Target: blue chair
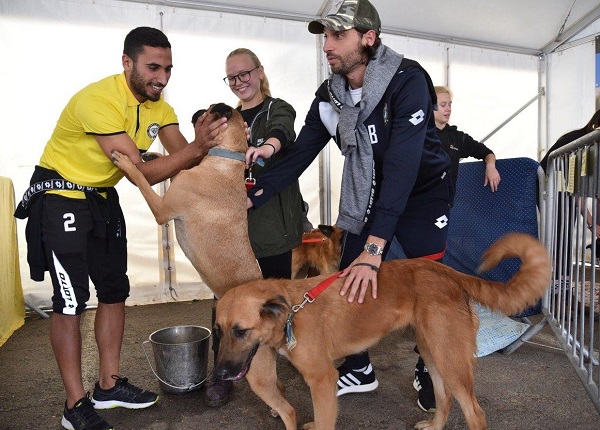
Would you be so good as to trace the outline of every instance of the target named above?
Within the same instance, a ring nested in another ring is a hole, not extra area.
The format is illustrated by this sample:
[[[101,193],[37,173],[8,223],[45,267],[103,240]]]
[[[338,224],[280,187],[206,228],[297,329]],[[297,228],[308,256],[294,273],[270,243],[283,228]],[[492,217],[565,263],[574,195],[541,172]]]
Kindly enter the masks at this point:
[[[476,270],[480,263],[480,257],[487,248],[506,233],[513,232],[527,233],[539,239],[538,220],[538,190],[543,180],[543,172],[538,162],[529,158],[498,159],[496,165],[501,177],[499,189],[493,194],[489,187],[484,187],[485,167],[483,161],[460,163],[455,202],[450,214],[447,248],[444,263],[461,272],[500,282],[507,282],[519,268],[520,263],[518,259],[509,259],[502,262],[494,270],[484,273],[477,273]],[[503,352],[511,353],[545,326],[545,319],[534,325],[527,317],[541,313],[541,301],[536,305],[515,316],[527,325],[523,333],[509,345],[503,348]],[[490,332],[492,337],[497,334],[501,327],[497,325]],[[478,333],[478,345],[480,342],[482,333]]]

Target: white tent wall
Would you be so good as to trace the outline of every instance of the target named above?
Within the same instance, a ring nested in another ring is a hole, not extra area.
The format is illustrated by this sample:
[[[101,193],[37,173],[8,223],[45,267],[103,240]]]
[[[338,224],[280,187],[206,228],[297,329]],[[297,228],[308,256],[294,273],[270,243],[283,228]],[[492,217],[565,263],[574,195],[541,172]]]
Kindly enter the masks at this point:
[[[451,122],[477,140],[481,140],[538,94],[538,75],[539,60],[536,56],[513,54],[464,46],[455,46],[450,52],[450,63],[449,84],[454,94]],[[537,130],[538,112],[537,103],[533,103],[516,117],[485,141],[486,146],[493,150],[497,158],[529,157],[537,160]]]
[[[571,40],[564,48],[558,50],[547,57],[547,118],[548,148],[562,135],[569,131],[583,127],[589,120],[597,109],[595,98],[595,76],[596,70],[595,55],[595,38],[600,32],[600,21],[596,21]]]
[[[595,45],[593,41],[560,52],[554,53],[548,57],[548,73],[547,96],[546,100],[548,113],[548,148],[552,145],[560,136],[569,131],[583,127],[588,121],[596,110],[594,93],[595,83]]]
[[[162,28],[173,43],[174,70],[164,96],[175,107],[183,134],[191,140],[193,131],[189,119],[196,110],[218,100],[234,104],[235,98],[223,83],[225,57],[232,49],[242,46],[253,49],[262,60],[274,95],[288,100],[297,110],[296,131],[299,131],[319,81],[318,65],[322,58],[317,38],[306,31],[306,22],[147,4],[116,0],[5,0],[0,3],[0,53],[11,62],[0,71],[7,97],[2,114],[6,125],[2,147],[4,155],[0,161],[0,173],[13,179],[18,200],[64,105],[73,94],[88,83],[122,70],[120,61],[123,38],[130,29],[141,24]],[[384,43],[408,57],[417,60],[429,71],[435,84],[449,83],[454,93],[453,123],[477,139],[485,136],[538,92],[538,57],[534,56],[446,43],[383,33]],[[163,234],[136,188],[124,180],[118,187],[127,221],[129,244],[129,272],[133,292],[127,304],[139,304],[172,300],[165,278],[167,268],[163,259]],[[501,158],[525,156],[537,158],[537,138],[538,110],[535,102],[485,143]],[[180,300],[211,296],[179,248],[175,247],[174,259],[171,263],[175,277],[174,287]],[[25,221],[18,221],[21,269],[25,295],[34,305],[48,305],[51,292],[50,282],[36,283],[29,280],[24,235]],[[301,177],[302,193],[311,206],[309,217],[314,224],[321,222],[317,161]],[[325,168],[331,172],[331,220],[336,220],[342,159],[333,145],[330,165]],[[578,74],[577,67],[560,68],[552,55],[549,61],[548,74],[553,82],[563,82]],[[566,99],[558,84],[551,88],[553,96]],[[586,92],[578,77],[571,80],[582,95]],[[571,61],[575,64],[582,64],[574,47]],[[573,123],[565,129],[583,125],[573,113]],[[161,150],[158,141],[150,150]]]

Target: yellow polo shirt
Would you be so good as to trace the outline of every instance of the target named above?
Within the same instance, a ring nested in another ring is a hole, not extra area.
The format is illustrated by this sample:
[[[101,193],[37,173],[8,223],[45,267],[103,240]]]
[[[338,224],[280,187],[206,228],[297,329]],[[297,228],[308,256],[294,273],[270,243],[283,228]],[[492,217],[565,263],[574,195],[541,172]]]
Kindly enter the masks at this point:
[[[156,138],[160,128],[178,123],[177,117],[172,107],[161,98],[156,102],[148,101],[140,104],[126,85],[125,73],[114,75],[89,85],[74,95],[63,110],[52,135],[46,146],[39,162],[40,166],[57,171],[64,178],[76,184],[97,187],[114,187],[123,176],[121,172],[102,151],[94,136],[109,136],[126,132],[140,150],[147,150]],[[76,191],[50,191],[67,197],[84,198],[83,193]]]

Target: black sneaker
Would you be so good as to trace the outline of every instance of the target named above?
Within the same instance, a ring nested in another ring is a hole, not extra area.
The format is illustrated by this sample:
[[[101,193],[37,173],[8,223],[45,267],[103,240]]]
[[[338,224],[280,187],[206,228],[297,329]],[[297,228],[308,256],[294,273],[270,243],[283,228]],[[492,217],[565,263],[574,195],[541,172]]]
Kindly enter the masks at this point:
[[[99,416],[89,398],[89,392],[88,395],[77,402],[72,409],[68,409],[65,402],[65,405],[61,424],[65,429],[72,430],[114,430],[114,428]]]
[[[418,398],[417,405],[425,412],[435,413],[436,409],[435,397],[432,380],[424,363],[420,356],[415,369],[415,377],[413,383],[414,389],[418,391]]]
[[[116,380],[116,384],[112,389],[106,390],[100,388],[99,383],[96,383],[91,400],[95,409],[106,409],[120,407],[131,409],[139,409],[146,408],[154,404],[158,401],[159,397],[156,393],[145,391],[129,383],[127,378],[121,378],[114,374],[112,378]]]
[[[369,363],[366,367],[359,369],[352,369],[348,368],[343,365],[338,368],[339,378],[337,384],[337,396],[341,396],[350,393],[361,393],[373,391],[378,387],[378,382],[376,378],[371,364]]]

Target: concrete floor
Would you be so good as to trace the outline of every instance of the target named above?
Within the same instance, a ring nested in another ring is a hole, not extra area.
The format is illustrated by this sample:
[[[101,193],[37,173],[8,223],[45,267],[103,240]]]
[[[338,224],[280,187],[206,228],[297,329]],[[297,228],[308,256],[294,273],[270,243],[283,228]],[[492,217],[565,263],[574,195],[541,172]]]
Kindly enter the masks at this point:
[[[476,374],[476,390],[479,401],[487,416],[489,428],[499,430],[530,429],[554,429],[587,430],[600,429],[600,417],[567,359],[559,349],[548,327],[531,339],[537,344],[526,344],[509,356],[497,353],[478,359]],[[64,394],[48,339],[49,321],[31,313],[23,326],[0,349],[0,430],[59,429],[64,399]],[[430,417],[416,406],[416,392],[411,388],[416,355],[412,350],[414,343],[410,332],[388,336],[370,352],[380,386],[374,393],[348,395],[341,398],[338,429],[411,429],[416,422]],[[117,429],[181,430],[194,429],[211,430],[284,429],[281,420],[270,417],[267,407],[249,389],[244,380],[236,384],[233,398],[226,406],[215,409],[205,407],[202,401],[203,389],[182,394],[162,393],[159,403],[148,409],[135,411],[120,409],[101,411],[102,415]],[[159,383],[151,371],[142,349],[142,344],[154,330],[177,325],[197,325],[210,326],[211,301],[196,301],[132,307],[128,307],[122,362],[122,373],[134,383],[147,389],[160,391]],[[280,359],[279,373],[286,386],[289,400],[298,411],[299,425],[311,420],[312,411],[308,389],[299,374],[285,360]],[[97,361],[93,333],[94,309],[84,315],[82,327],[84,335],[84,380],[90,391],[96,380]],[[459,407],[455,402],[446,430],[465,429],[466,425]]]

